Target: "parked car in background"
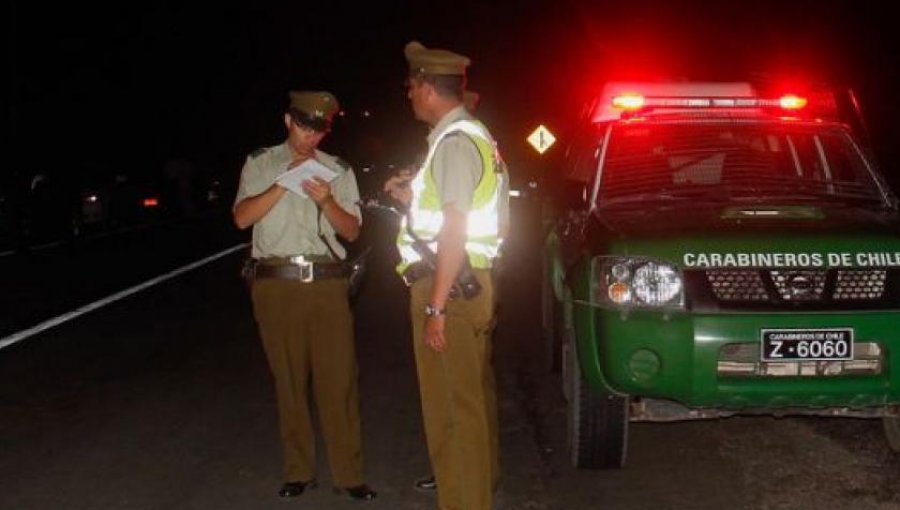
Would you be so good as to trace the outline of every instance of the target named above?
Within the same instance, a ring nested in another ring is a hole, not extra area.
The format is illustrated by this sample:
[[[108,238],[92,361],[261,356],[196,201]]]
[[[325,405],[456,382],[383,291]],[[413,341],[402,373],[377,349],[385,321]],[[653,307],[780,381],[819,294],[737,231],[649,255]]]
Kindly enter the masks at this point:
[[[109,193],[109,215],[108,222],[113,229],[158,221],[164,218],[166,204],[163,199],[159,185],[155,179],[142,176],[137,176],[124,173],[118,173],[112,178],[112,186]]]
[[[23,240],[30,245],[59,241],[71,238],[75,234],[73,227],[77,213],[79,198],[72,179],[67,176],[62,176],[41,171],[30,175],[19,190],[21,206],[18,226]]]
[[[85,171],[61,174],[39,171],[28,174],[0,192],[0,250],[24,249],[50,243],[65,242],[121,228],[156,222],[165,218],[166,208],[157,183],[151,178],[131,176],[123,173],[108,175],[98,172]]]

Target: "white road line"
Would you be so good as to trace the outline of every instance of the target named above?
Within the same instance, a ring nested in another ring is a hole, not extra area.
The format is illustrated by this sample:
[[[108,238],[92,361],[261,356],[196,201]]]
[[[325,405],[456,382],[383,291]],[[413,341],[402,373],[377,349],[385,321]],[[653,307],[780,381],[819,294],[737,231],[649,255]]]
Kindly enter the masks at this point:
[[[71,320],[89,312],[97,309],[184,273],[192,270],[246,247],[248,243],[241,243],[228,249],[169,272],[130,288],[116,293],[66,313],[43,322],[33,327],[18,332],[4,338],[0,339],[0,350],[41,332]]]

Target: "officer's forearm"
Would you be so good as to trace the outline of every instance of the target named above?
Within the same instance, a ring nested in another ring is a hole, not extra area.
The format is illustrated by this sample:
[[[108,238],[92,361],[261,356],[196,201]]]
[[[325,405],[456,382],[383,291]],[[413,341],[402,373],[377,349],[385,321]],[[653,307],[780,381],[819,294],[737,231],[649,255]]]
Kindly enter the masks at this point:
[[[349,241],[353,241],[358,237],[360,229],[360,223],[358,218],[345,210],[332,198],[325,202],[322,206],[322,211],[326,218],[338,234],[345,239]]]
[[[460,212],[451,207],[444,207],[444,222],[440,233],[438,237],[437,264],[429,302],[439,308],[444,308],[450,292],[463,265],[467,255],[465,250],[466,232],[466,217]]]
[[[245,198],[235,205],[233,212],[233,218],[236,226],[242,230],[247,228],[253,225],[266,215],[282,197],[287,190],[283,187],[273,184],[267,190],[260,194],[252,197]]]

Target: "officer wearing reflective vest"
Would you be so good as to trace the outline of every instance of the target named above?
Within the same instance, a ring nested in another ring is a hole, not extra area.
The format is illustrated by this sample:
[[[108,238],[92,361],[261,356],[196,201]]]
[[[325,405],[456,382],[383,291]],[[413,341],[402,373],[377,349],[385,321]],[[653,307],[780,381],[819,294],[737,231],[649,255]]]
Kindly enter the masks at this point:
[[[499,214],[501,195],[499,159],[493,137],[484,125],[474,119],[464,108],[465,73],[470,59],[450,51],[427,48],[413,41],[404,48],[409,67],[407,92],[415,117],[431,126],[427,156],[408,187],[400,177],[389,180],[385,187],[395,199],[408,204],[408,211],[397,240],[401,261],[397,268],[411,289],[410,302],[415,354],[427,445],[437,488],[440,510],[486,510],[492,508],[493,491],[498,480],[496,406],[489,345],[493,319],[493,287],[489,271],[499,250]]]

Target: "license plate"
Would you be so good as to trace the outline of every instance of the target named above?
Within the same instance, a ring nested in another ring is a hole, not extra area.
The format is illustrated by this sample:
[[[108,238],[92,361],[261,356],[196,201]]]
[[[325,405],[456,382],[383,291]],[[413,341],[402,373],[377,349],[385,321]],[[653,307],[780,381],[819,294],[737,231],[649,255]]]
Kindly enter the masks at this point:
[[[833,328],[831,329],[761,329],[761,361],[832,360],[853,360],[853,328]]]

